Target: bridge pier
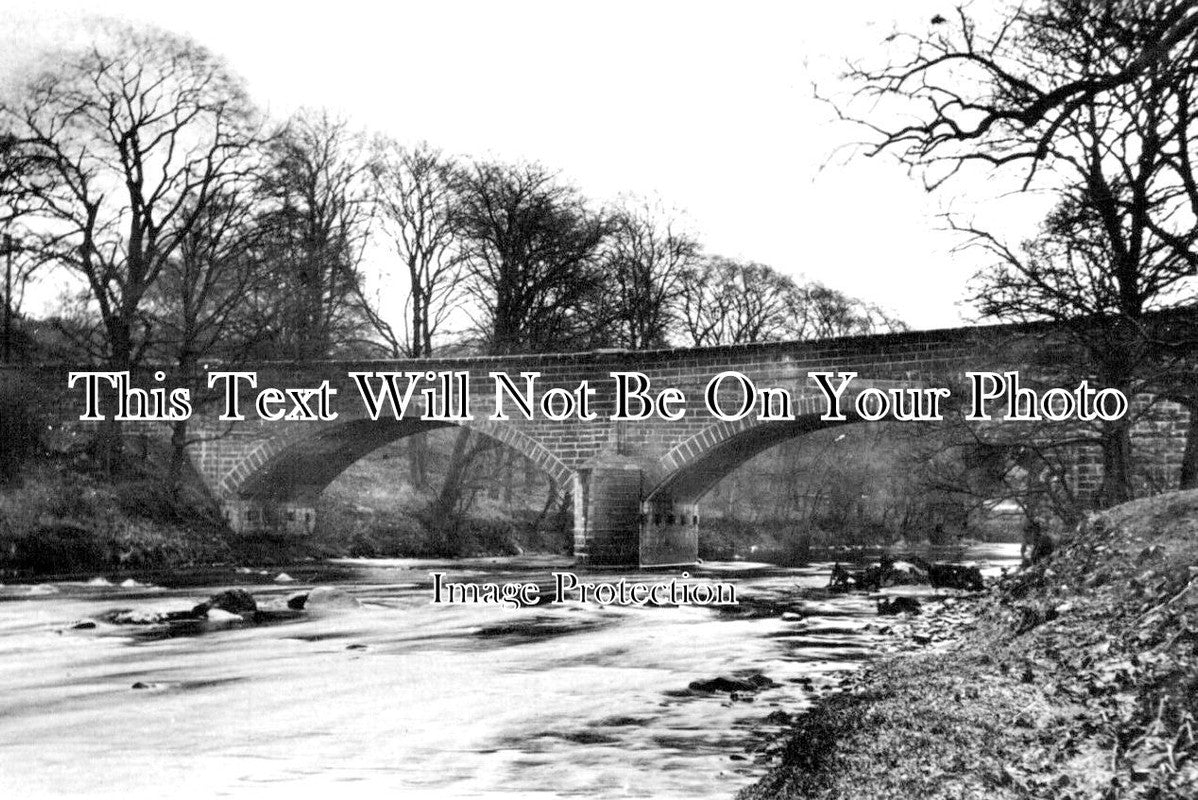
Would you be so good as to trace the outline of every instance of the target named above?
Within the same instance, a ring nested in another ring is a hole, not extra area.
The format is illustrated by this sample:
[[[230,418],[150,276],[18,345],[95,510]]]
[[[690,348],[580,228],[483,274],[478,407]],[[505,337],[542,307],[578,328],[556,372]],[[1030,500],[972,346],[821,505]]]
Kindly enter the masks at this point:
[[[639,562],[639,544],[641,521],[640,505],[644,482],[643,470],[634,460],[616,455],[605,455],[576,471],[574,477],[574,550],[576,561],[582,566],[636,566]]]
[[[643,503],[639,564],[643,566],[671,566],[695,564],[698,559],[698,535],[699,515],[697,502],[676,501],[669,497],[657,497]]]
[[[696,503],[675,503],[667,498],[645,503],[643,498],[648,488],[645,472],[640,463],[629,457],[608,454],[579,469],[574,476],[574,524],[575,558],[580,565],[603,567],[672,566],[695,563],[697,559],[698,512]]]

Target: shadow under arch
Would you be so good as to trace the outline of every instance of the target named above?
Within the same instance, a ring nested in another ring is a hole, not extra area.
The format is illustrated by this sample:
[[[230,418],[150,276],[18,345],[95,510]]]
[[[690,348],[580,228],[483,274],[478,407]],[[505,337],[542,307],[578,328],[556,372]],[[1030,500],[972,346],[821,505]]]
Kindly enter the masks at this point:
[[[818,411],[800,415],[793,420],[764,422],[754,418],[713,424],[676,445],[655,464],[649,475],[652,487],[641,502],[641,530],[639,557],[641,564],[660,565],[691,563],[698,556],[699,502],[720,480],[757,455],[784,441],[822,429],[863,422],[860,418],[846,409],[844,421],[825,421]]]
[[[219,499],[282,502],[303,498],[313,498],[346,469],[372,451],[405,437],[443,428],[464,427],[493,439],[523,455],[545,471],[561,490],[566,488],[572,473],[556,456],[535,440],[511,426],[482,421],[465,424],[416,420],[372,420],[361,418],[275,436],[261,442],[221,479],[218,489]]]
[[[655,464],[654,474],[659,477],[644,501],[649,506],[682,505],[693,506],[723,478],[759,454],[785,441],[823,429],[863,422],[860,417],[846,408],[844,421],[824,421],[819,414],[801,415],[794,420],[762,422],[754,419],[716,423],[675,446]]]

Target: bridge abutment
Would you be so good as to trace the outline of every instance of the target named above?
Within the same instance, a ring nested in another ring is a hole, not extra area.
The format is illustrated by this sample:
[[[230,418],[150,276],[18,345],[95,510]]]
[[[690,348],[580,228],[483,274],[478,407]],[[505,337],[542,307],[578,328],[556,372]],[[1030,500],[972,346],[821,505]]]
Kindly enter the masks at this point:
[[[297,535],[310,533],[315,529],[316,519],[315,501],[303,499],[282,502],[276,501],[234,497],[223,500],[221,506],[226,522],[233,531],[243,534],[267,532]]]

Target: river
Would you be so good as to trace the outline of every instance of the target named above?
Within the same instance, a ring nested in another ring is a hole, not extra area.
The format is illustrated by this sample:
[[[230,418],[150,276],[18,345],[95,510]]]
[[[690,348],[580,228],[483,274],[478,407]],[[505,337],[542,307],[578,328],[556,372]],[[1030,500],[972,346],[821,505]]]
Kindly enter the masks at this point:
[[[779,728],[765,720],[773,711],[799,712],[869,658],[877,641],[874,603],[863,595],[826,596],[829,562],[794,569],[741,563],[704,564],[695,576],[734,583],[741,604],[733,610],[703,607],[624,607],[566,604],[519,608],[430,604],[430,571],[442,571],[453,581],[547,581],[550,571],[569,568],[564,560],[523,557],[464,561],[348,560],[265,570],[200,570],[136,577],[136,587],[83,580],[0,586],[0,796],[164,797],[169,796],[296,797],[336,791],[455,797],[728,797],[766,772],[770,758],[751,751]],[[165,634],[162,626],[109,625],[73,630],[72,623],[121,608],[184,609],[223,588],[240,585],[267,606],[316,584],[338,586],[354,594],[361,607],[317,609],[269,624],[208,623]],[[695,679],[766,675],[774,684],[745,697],[688,692]],[[1017,545],[984,545],[948,555],[994,572],[1017,563]],[[295,582],[275,582],[280,571]],[[662,581],[660,572],[638,580]]]

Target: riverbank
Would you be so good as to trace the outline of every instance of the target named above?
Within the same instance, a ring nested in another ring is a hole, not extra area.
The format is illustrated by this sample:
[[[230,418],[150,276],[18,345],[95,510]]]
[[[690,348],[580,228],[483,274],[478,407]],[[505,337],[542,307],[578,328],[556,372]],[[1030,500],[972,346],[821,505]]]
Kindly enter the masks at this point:
[[[114,479],[103,476],[84,454],[64,454],[58,457],[46,457],[24,464],[20,479],[0,487],[0,576],[23,577],[169,568],[186,565],[225,562],[234,557],[233,545],[217,509],[190,485],[173,493],[161,478],[165,471],[142,470]]]
[[[447,546],[444,533],[422,522],[428,499],[392,491],[392,501],[376,511],[331,503],[322,508],[323,518],[316,531],[307,535],[268,532],[236,533],[225,524],[218,506],[191,473],[176,490],[163,477],[169,473],[168,454],[150,447],[143,461],[133,461],[117,476],[106,475],[85,451],[41,455],[23,462],[17,479],[0,485],[0,580],[14,578],[24,580],[237,564],[266,566],[342,557],[420,558],[516,555],[525,552],[561,554],[570,542],[531,513],[490,513],[464,516],[454,532],[452,549]]]
[[[1194,747],[1198,712],[1198,497],[1198,490],[1137,501],[1095,516],[1061,542],[1052,558],[1001,581],[980,603],[978,619],[942,650],[888,655],[854,677],[849,687],[796,719],[778,767],[739,797],[743,800],[790,798],[1132,797],[1185,798],[1198,795],[1198,750]]]
[[[186,470],[179,488],[169,485],[170,454],[161,443],[139,442],[140,452],[115,477],[105,473],[84,448],[27,455],[11,480],[0,483],[0,578],[25,580],[231,564],[268,566],[331,558],[464,558],[537,554],[570,556],[573,542],[573,516],[569,506],[535,497],[533,504],[505,502],[502,498],[480,497],[451,526],[429,516],[436,495],[432,489],[417,491],[395,477],[394,458],[364,459],[320,496],[315,530],[310,533],[235,533],[228,528],[216,503],[192,472]],[[755,561],[794,566],[818,560],[829,547],[886,546],[892,535],[883,529],[826,532],[779,520],[750,523],[733,518],[712,517],[700,528],[699,555],[703,561]]]

